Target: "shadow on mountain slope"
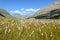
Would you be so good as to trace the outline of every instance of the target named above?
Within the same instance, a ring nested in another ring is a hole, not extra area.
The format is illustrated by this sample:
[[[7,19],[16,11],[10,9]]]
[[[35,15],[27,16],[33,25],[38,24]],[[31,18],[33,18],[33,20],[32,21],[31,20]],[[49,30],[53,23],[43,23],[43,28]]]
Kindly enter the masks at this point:
[[[34,17],[36,19],[44,19],[42,18],[47,19],[55,19],[60,18],[60,9],[54,9],[56,10],[52,10],[48,13],[44,14]]]

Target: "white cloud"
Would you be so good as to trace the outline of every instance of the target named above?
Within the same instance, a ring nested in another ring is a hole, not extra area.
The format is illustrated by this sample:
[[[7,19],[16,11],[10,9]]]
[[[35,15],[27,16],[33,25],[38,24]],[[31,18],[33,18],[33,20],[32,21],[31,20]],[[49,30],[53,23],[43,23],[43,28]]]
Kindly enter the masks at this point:
[[[10,11],[10,13],[22,13],[18,10],[13,10],[15,11]]]
[[[22,13],[18,10],[14,10],[16,11],[13,11],[13,13]]]
[[[17,14],[24,15],[32,14],[40,9],[41,8],[36,9],[30,8],[26,9],[22,8],[19,10],[10,11],[10,13],[16,14],[15,13]]]
[[[34,11],[34,9],[32,8],[28,8],[30,9],[24,9],[27,11]]]
[[[30,8],[29,9],[25,9],[25,11],[29,11],[34,12],[38,11],[40,8],[36,9]]]

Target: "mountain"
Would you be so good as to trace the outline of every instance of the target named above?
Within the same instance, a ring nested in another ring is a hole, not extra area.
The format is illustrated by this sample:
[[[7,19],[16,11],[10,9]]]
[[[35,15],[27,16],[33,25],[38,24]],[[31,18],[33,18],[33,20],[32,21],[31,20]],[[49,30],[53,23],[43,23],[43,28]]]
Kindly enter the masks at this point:
[[[34,18],[39,19],[41,18],[42,20],[43,18],[46,19],[44,18],[51,19],[55,19],[60,18],[60,9],[54,9],[56,10],[52,10],[48,13],[39,15]]]
[[[60,2],[55,2],[51,4],[42,9],[38,11],[33,15],[28,18],[34,18],[38,19],[43,18],[60,18]]]
[[[1,8],[0,9],[0,18],[1,16],[4,17],[12,17],[7,11]]]

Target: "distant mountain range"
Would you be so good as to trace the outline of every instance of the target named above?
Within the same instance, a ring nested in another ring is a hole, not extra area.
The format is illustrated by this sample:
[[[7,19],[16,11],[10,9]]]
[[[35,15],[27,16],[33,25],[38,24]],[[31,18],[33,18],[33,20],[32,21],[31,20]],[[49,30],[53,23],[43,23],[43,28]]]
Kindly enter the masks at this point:
[[[5,10],[1,8],[0,9],[0,17],[6,17],[4,18],[9,17],[14,17],[11,15]]]
[[[50,5],[49,5],[46,7],[42,9],[41,9],[38,11],[33,15],[27,18],[31,18],[42,19],[47,19],[45,18],[50,19],[54,18],[55,19],[60,18],[60,2],[55,2],[53,3]]]

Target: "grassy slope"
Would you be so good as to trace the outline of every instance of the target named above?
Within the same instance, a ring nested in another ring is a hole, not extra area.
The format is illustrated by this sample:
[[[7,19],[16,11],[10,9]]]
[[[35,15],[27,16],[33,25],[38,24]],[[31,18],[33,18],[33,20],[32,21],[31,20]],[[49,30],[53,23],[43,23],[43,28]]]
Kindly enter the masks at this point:
[[[21,19],[20,20],[15,18],[3,18],[3,17],[0,17],[0,40],[60,40],[60,23],[58,23],[59,20],[43,20],[42,18],[41,20],[36,20],[36,19],[27,19],[27,20],[25,19],[23,20]],[[47,23],[44,22],[46,21]],[[43,21],[42,20],[43,20]],[[48,22],[47,21],[48,21]],[[57,22],[57,23],[56,23]]]
[[[32,18],[36,16],[40,16],[38,15],[49,13],[50,11],[58,8],[59,10],[60,6],[60,2],[55,2],[47,6],[46,7],[39,10],[33,15],[27,18]]]
[[[0,13],[6,17],[12,17],[7,11],[1,8],[0,9]]]

